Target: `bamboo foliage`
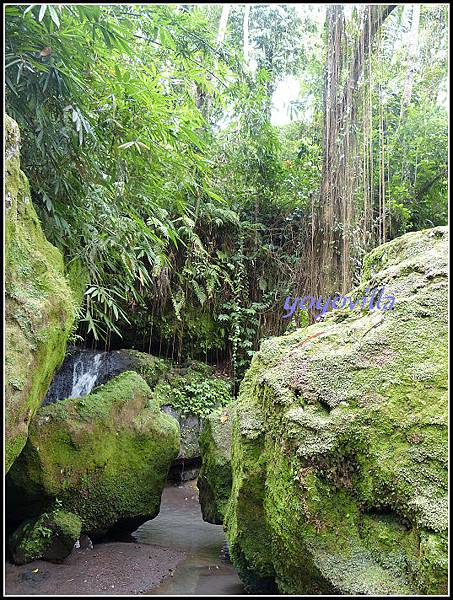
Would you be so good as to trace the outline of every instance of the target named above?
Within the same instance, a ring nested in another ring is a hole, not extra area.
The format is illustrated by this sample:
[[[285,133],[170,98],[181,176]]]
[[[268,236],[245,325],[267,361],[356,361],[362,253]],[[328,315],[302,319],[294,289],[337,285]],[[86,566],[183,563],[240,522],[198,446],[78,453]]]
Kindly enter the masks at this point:
[[[261,339],[307,323],[306,314],[298,313],[290,326],[282,317],[282,304],[287,294],[332,294],[349,288],[365,251],[408,230],[446,223],[447,114],[436,98],[447,78],[447,13],[443,6],[425,5],[395,11],[395,18],[386,20],[394,5],[328,6],[324,37],[322,33],[324,9],[306,5],[304,19],[294,5],[116,5],[7,5],[6,10],[6,109],[19,123],[23,140],[21,160],[47,237],[64,250],[66,261],[80,260],[89,277],[80,334],[94,344],[134,346],[179,361],[188,357],[220,362],[240,379]],[[290,76],[300,83],[300,96],[291,107],[290,124],[274,125],[276,89]],[[401,43],[401,36],[418,30],[418,43]]]

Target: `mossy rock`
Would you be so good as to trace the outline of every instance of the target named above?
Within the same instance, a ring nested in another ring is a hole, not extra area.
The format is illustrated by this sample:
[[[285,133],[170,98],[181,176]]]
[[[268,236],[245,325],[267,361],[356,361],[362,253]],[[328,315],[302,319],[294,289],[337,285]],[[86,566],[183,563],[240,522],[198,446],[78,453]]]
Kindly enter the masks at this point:
[[[197,483],[199,491],[199,499],[204,520],[214,524],[222,524],[226,508],[231,491],[232,480],[231,463],[231,434],[232,414],[234,410],[234,403],[215,411],[205,419],[199,441],[202,461],[202,466]]]
[[[20,565],[41,559],[56,562],[60,562],[70,554],[81,532],[81,520],[77,515],[61,510],[56,510],[43,514],[37,519],[25,521],[12,535],[9,542],[12,559],[15,564]]]
[[[197,415],[189,413],[185,413],[175,409],[170,405],[164,405],[162,408],[163,412],[172,416],[178,423],[180,431],[180,450],[176,460],[177,464],[184,468],[185,464],[194,464],[200,457],[199,437],[202,429],[202,419]]]
[[[51,382],[55,370],[64,358],[66,344],[76,317],[77,303],[65,274],[62,253],[46,240],[33,206],[28,182],[20,167],[19,147],[20,137],[18,125],[5,114],[5,197],[6,210],[5,247],[6,351],[5,362],[5,467],[7,472],[25,444],[31,419],[38,408]]]
[[[361,296],[369,287],[382,286],[397,299],[392,311],[367,310],[329,314],[323,321],[288,335],[264,341],[244,379],[234,413],[232,439],[232,490],[224,520],[232,560],[249,589],[274,580],[281,594],[447,594],[447,313],[448,229],[441,227],[402,236],[374,250],[366,257],[361,284],[351,295]]]
[[[170,361],[152,355],[147,353],[129,349],[123,349],[109,352],[109,373],[116,375],[126,370],[131,371],[135,371],[142,376],[151,389],[153,389],[161,377],[169,371],[171,367]]]
[[[110,378],[126,370],[135,371],[143,377],[153,391],[154,399],[164,412],[175,418],[178,422],[180,430],[180,451],[176,460],[181,461],[192,460],[200,458],[199,437],[202,426],[202,418],[220,405],[232,400],[232,385],[229,379],[216,375],[213,367],[202,362],[191,360],[179,365],[175,366],[168,360],[135,350],[123,349],[108,353],[106,377]],[[99,383],[105,383],[106,379]]]
[[[125,372],[85,397],[65,400],[40,408],[31,425],[27,444],[8,475],[8,510],[11,518],[19,518],[46,510],[57,498],[64,509],[76,514],[82,519],[82,531],[97,539],[114,527],[132,530],[145,521],[157,515],[160,507],[160,500],[169,467],[179,450],[179,432],[177,422],[171,417],[161,412],[146,382],[136,372]]]

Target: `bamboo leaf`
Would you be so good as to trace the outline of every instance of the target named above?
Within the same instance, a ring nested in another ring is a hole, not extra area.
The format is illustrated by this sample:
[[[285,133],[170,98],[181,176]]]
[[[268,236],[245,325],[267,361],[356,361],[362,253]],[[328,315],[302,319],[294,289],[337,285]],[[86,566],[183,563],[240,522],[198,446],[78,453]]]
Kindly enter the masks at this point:
[[[60,23],[59,18],[55,9],[52,5],[49,5],[49,9],[52,20],[57,27],[58,28],[60,28]]]
[[[44,4],[41,4],[38,18],[38,19],[40,23],[43,19],[46,13],[47,7],[48,9],[48,5]]]

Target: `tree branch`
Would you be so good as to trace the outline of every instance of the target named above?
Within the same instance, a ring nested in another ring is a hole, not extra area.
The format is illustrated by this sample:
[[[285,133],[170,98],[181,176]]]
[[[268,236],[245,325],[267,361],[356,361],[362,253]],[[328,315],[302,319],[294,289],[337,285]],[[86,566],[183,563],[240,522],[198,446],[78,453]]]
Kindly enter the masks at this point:
[[[428,190],[442,177],[447,175],[448,174],[448,170],[449,169],[445,168],[443,170],[439,172],[436,176],[427,182],[416,192],[415,196],[414,201],[419,201]]]

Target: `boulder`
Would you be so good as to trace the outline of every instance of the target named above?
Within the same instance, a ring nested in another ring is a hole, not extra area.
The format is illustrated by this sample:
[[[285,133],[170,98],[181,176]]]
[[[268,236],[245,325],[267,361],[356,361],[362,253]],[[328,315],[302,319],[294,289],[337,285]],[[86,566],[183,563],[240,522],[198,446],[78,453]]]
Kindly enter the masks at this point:
[[[28,443],[8,474],[7,500],[9,518],[23,518],[46,510],[58,498],[63,509],[75,513],[82,521],[82,531],[95,539],[101,537],[112,528],[132,531],[143,522],[156,516],[159,512],[161,495],[169,467],[179,450],[179,434],[177,421],[160,411],[146,382],[136,372],[125,372],[85,397],[64,400],[42,407],[37,413],[30,427]]]
[[[131,349],[123,349],[121,350],[113,351],[109,353],[109,361],[108,378],[115,376],[126,370],[131,371],[136,371],[144,379],[151,389],[153,389],[161,377],[168,372],[171,367],[169,360],[157,357],[147,353],[138,351]],[[99,382],[104,384],[106,380]]]
[[[77,303],[64,272],[63,256],[59,250],[47,241],[33,206],[28,182],[20,167],[19,147],[20,137],[18,126],[10,117],[5,116],[5,211],[6,215],[5,236],[5,299],[6,303],[5,388],[5,470],[8,471],[25,444],[31,419],[41,403],[56,369],[63,359],[67,341],[75,319]]]
[[[226,407],[215,411],[205,419],[203,428],[200,438],[200,444],[202,464],[197,483],[199,490],[199,499],[204,520],[214,524],[222,524],[226,508],[231,491],[232,480],[231,463],[231,429],[234,404],[230,404]]]
[[[195,414],[183,412],[174,408],[170,405],[162,405],[162,411],[172,416],[178,422],[180,433],[180,449],[178,455],[172,464],[169,474],[169,480],[178,483],[192,480],[197,478],[199,472],[201,460],[200,455],[199,438],[202,427],[202,421],[201,417]]]
[[[77,515],[61,510],[55,510],[49,513],[45,513],[37,519],[25,521],[13,534],[9,542],[13,563],[20,565],[40,559],[57,562],[61,561],[70,554],[80,535],[81,529],[81,520]]]
[[[448,255],[447,228],[440,227],[405,235],[375,249],[365,259],[361,282],[352,295],[359,298],[378,285],[395,296],[394,310],[361,309],[331,312],[324,320],[288,335],[264,341],[243,381],[233,419],[232,448],[232,489],[224,520],[232,560],[249,591],[276,591],[286,594],[447,594],[447,327]]]

